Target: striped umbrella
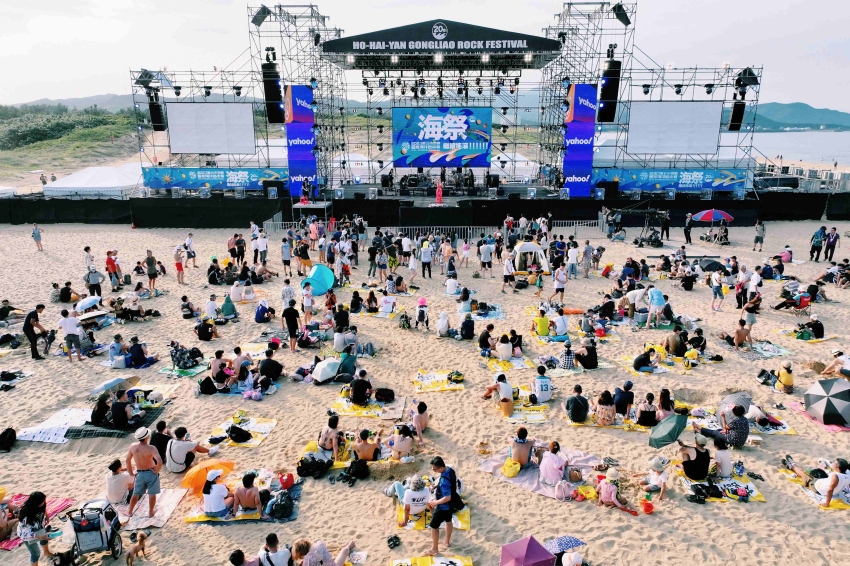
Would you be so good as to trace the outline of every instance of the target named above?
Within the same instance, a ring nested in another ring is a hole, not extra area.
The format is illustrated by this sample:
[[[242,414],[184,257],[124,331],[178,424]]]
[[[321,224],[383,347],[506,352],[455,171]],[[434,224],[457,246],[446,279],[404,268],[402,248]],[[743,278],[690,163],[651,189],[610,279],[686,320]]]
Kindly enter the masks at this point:
[[[807,390],[804,396],[805,407],[807,413],[822,423],[843,426],[850,424],[850,383],[843,379],[832,379],[820,380]]]
[[[692,218],[696,221],[703,221],[710,222],[724,220],[728,222],[733,220],[733,217],[724,211],[715,209],[709,209],[711,210],[706,210],[696,213]]]

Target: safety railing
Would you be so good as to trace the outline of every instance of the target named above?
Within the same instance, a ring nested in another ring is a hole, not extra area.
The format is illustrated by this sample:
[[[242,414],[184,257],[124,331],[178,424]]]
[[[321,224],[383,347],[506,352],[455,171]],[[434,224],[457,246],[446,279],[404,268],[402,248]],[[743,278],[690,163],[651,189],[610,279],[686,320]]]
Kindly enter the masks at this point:
[[[604,223],[599,220],[591,221],[552,221],[552,233],[558,236],[563,235],[566,237],[571,235],[578,239],[583,238],[591,238],[598,237],[604,233]]]
[[[418,233],[424,236],[432,234],[437,235],[446,235],[451,236],[456,233],[460,241],[466,239],[473,243],[480,238],[481,233],[491,234],[498,228],[494,226],[417,226],[387,227],[383,226],[378,229],[384,233],[391,232],[394,234],[406,234],[412,238]]]

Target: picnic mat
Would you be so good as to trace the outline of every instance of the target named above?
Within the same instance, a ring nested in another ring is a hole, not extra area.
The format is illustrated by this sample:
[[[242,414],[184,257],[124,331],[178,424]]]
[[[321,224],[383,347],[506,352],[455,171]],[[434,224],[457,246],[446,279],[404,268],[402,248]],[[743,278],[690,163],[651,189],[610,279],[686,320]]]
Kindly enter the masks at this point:
[[[800,403],[796,402],[792,402],[787,405],[790,409],[806,418],[811,422],[819,426],[827,432],[850,432],[850,427],[843,426],[839,425],[825,424],[819,421],[806,412],[804,406]]]
[[[560,368],[550,369],[547,368],[546,372],[546,376],[551,377],[564,377],[576,375],[590,371],[595,371],[599,369],[612,369],[617,367],[617,365],[609,361],[597,358],[598,365],[597,368],[586,369],[577,364],[573,369],[564,369]]]
[[[206,364],[201,363],[189,369],[169,368],[161,368],[158,373],[167,375],[169,377],[194,377],[208,370]]]
[[[617,363],[624,369],[631,374],[638,377],[649,375],[655,375],[670,372],[668,366],[661,364],[654,368],[654,372],[650,373],[640,372],[634,369],[633,365],[636,356],[623,356]]]
[[[143,495],[136,507],[132,516],[129,515],[129,504],[115,506],[123,525],[122,530],[128,531],[142,529],[150,527],[163,528],[188,490],[182,488],[174,489],[165,487],[157,497],[153,518],[148,516],[148,494]]]
[[[536,368],[528,356],[525,355],[520,358],[513,357],[506,361],[503,361],[496,358],[488,358],[487,365],[490,370],[499,372],[503,372],[515,369],[525,369]]]
[[[353,440],[346,438],[344,445],[339,447],[338,454],[338,459],[334,461],[330,470],[339,470],[346,469],[351,461],[355,458],[352,449]],[[370,466],[384,464],[388,464],[393,451],[385,446],[381,446],[381,454],[379,460],[366,462]],[[318,446],[317,441],[310,441],[305,447],[301,455],[302,457],[310,453],[318,455],[317,459],[322,459]]]
[[[188,523],[230,523],[248,521],[276,522],[283,523],[294,521],[298,518],[300,507],[300,500],[303,488],[303,480],[298,480],[300,481],[287,490],[292,498],[294,504],[292,513],[288,518],[280,520],[276,520],[269,517],[263,518],[261,509],[251,513],[247,513],[241,510],[234,515],[228,518],[210,517],[205,514],[203,510],[203,499],[198,499],[194,502],[190,511],[183,520]],[[227,481],[228,486],[232,491],[239,485],[241,485],[241,474],[236,474],[232,479]],[[267,489],[268,485],[264,486],[256,485],[261,489]]]
[[[500,471],[508,456],[509,448],[505,448],[483,461],[479,466],[479,470],[491,474],[498,479],[534,493],[555,499],[555,487],[539,482],[539,467],[535,464],[521,470],[519,474],[512,478],[505,477]],[[563,449],[558,453],[569,462],[569,467],[580,469],[586,476],[592,472],[594,466],[602,463],[599,458],[577,450]],[[574,490],[579,484],[571,484]]]
[[[19,376],[12,380],[8,381],[4,381],[1,383],[14,386],[20,383],[20,381],[28,377],[30,377],[35,374],[32,372],[26,372],[19,369],[7,369],[3,371],[16,372],[20,372]]]
[[[600,341],[600,343],[613,342],[619,342],[623,340],[613,327],[610,327],[607,331],[608,333],[600,337],[597,336],[596,339]],[[576,331],[569,331],[568,334],[571,339],[579,342],[585,337],[585,333],[580,333]]]
[[[76,499],[68,498],[58,498],[48,497],[46,501],[47,506],[46,510],[49,518],[53,518],[63,511],[71,507]],[[0,549],[10,551],[23,544],[23,542],[13,530],[8,539],[0,542]],[[17,494],[10,497],[9,503],[15,507],[19,507],[24,504],[29,497],[29,494]]]
[[[484,321],[505,319],[506,315],[499,304],[488,304],[489,310],[484,314],[477,312],[470,312],[473,321]],[[467,313],[459,313],[463,315]]]
[[[219,445],[249,448],[256,448],[268,437],[277,424],[277,420],[257,417],[249,417],[236,425],[252,433],[252,439],[244,443],[236,443],[229,439],[224,441]],[[213,429],[210,436],[226,436],[226,429],[229,425],[234,424],[232,416],[224,422]]]
[[[65,434],[65,439],[98,438],[123,438],[140,427],[146,427],[151,428],[153,424],[157,421],[164,410],[164,407],[148,409],[142,422],[128,429],[118,429],[95,426],[87,423],[80,426],[73,426],[69,428]]]
[[[17,434],[17,441],[24,441],[41,442],[52,443],[67,443],[66,434],[71,427],[79,427],[84,425],[91,415],[91,409],[70,408],[66,408],[54,414],[45,421],[33,427],[28,427],[20,430]]]
[[[843,510],[850,509],[850,495],[846,491],[835,494],[830,502],[830,506],[826,508],[820,506],[825,502],[825,497],[812,489],[805,487],[804,482],[797,474],[790,470],[780,467],[779,471],[786,479],[797,485],[802,492],[818,504],[819,508],[825,510]]]
[[[523,423],[542,423],[548,420],[546,412],[549,408],[548,402],[525,406],[529,401],[529,397],[532,391],[529,385],[520,385],[518,398],[513,401],[513,413],[509,416],[502,417],[512,424]]]
[[[753,343],[753,350],[765,358],[780,357],[778,356],[792,355],[791,351],[778,345],[767,342],[762,341]]]
[[[163,400],[155,404],[148,403],[147,401],[141,404],[141,408],[146,411],[150,409],[162,407],[176,397],[176,391],[180,388],[181,383],[171,383],[153,384],[140,382],[133,386],[128,391],[128,396],[133,398],[133,391],[141,390],[146,391],[157,391],[163,394]]]
[[[714,482],[723,492],[727,489],[735,491],[740,488],[745,488],[749,496],[749,501],[766,502],[764,497],[753,483],[740,476],[733,475],[731,478],[717,478]],[[708,485],[705,481],[698,482],[687,478],[682,470],[674,468],[674,472],[684,487],[693,495],[691,486],[695,484]],[[706,502],[728,502],[734,500],[727,497],[721,498],[707,498]],[[674,464],[680,464],[680,461],[673,461]]]
[[[774,428],[770,426],[766,427],[762,427],[753,421],[749,423],[751,433],[770,435],[797,435],[796,431],[774,414],[768,413],[768,415],[782,423],[782,426]],[[707,413],[705,417],[698,418],[689,416],[688,421],[689,424],[696,424],[701,427],[719,431],[722,427],[719,419],[715,413]]]
[[[444,291],[444,295],[447,296],[457,297],[461,295],[462,288],[460,286],[457,291],[454,294],[445,292]],[[469,289],[469,295],[470,297],[474,295],[478,291],[474,289]]]
[[[387,319],[394,319],[399,313],[404,312],[405,309],[402,308],[391,313],[379,312],[373,313],[369,313],[362,309],[358,314],[358,316],[365,317],[371,317]]]
[[[265,352],[267,348],[267,344],[260,344],[249,342],[238,345],[241,349],[243,354],[247,353],[251,356],[254,361],[261,360],[265,358]]]
[[[371,398],[366,406],[354,405],[348,398],[348,391],[346,387],[343,387],[331,408],[335,412],[341,416],[352,416],[364,418],[380,418],[386,420],[402,418],[406,397],[396,397],[392,403],[378,402]]]
[[[463,390],[465,388],[463,383],[455,383],[448,380],[448,376],[452,370],[435,370],[431,372],[427,372],[423,369],[419,369],[413,380],[414,387],[416,393]]]
[[[800,340],[800,342],[809,343],[819,343],[823,342],[837,338],[837,335],[829,335],[819,339],[818,338],[807,340]],[[777,329],[773,332],[791,337],[796,339],[796,331],[793,329]]]
[[[404,527],[397,527],[401,529],[421,531],[427,529],[432,517],[432,513],[429,509],[417,515],[411,515],[409,520]],[[466,531],[471,529],[471,515],[468,503],[464,508],[452,514],[452,524],[454,529]],[[404,518],[404,510],[403,506],[397,504],[397,523],[402,522]],[[444,529],[446,524],[441,524],[440,528]]]
[[[268,299],[268,292],[264,289],[257,289],[255,285],[252,285],[254,292],[254,299],[248,300],[240,300],[234,304],[252,304],[257,302],[262,299]],[[216,303],[223,304],[225,299],[223,294],[216,299]]]
[[[473,559],[469,556],[423,556],[419,557],[415,557],[391,560],[387,566],[473,566]]]

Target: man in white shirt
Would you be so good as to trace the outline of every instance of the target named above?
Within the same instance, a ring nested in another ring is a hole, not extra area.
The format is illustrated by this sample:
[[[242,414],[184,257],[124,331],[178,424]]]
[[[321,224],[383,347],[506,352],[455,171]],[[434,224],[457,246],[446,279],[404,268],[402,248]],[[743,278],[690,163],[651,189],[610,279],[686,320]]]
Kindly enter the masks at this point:
[[[216,318],[218,314],[218,306],[216,302],[217,295],[211,294],[208,301],[205,306],[205,314],[212,318]]]
[[[627,293],[626,297],[629,303],[628,312],[628,318],[633,320],[635,312],[637,303],[640,302],[649,303],[646,295],[647,289],[645,288],[643,289],[636,289]]]
[[[479,249],[480,257],[481,276],[483,279],[486,275],[486,271],[489,270],[491,279],[495,277],[492,271],[492,255],[494,250],[492,246],[486,243],[486,240]]]
[[[721,312],[721,306],[724,299],[723,289],[722,291],[723,273],[719,267],[716,271],[712,272],[710,276],[712,291],[711,311]],[[716,307],[715,306],[715,300],[719,300]]]
[[[108,467],[109,471],[106,475],[106,496],[110,503],[118,505],[128,503],[134,484],[134,478],[122,468],[121,461],[116,459]]]
[[[490,399],[495,392],[499,395],[497,400],[506,399],[513,399],[513,387],[508,383],[504,373],[500,373],[494,378],[494,383],[486,388],[482,398],[486,399]]]
[[[408,237],[406,233],[402,239],[402,252],[403,262],[405,265],[409,264],[409,260],[411,256],[411,251],[412,243],[409,237]]]
[[[520,233],[523,238],[526,234],[528,222],[526,218],[525,219],[524,214],[520,216],[519,223]]]
[[[257,240],[257,248],[259,252],[260,262],[261,263],[266,261],[267,252],[268,248],[268,236],[263,232],[261,232]]]
[[[451,277],[446,280],[445,284],[446,288],[446,294],[453,295],[457,294],[458,284],[457,279]]]
[[[553,321],[555,324],[555,334],[558,336],[562,336],[566,335],[568,331],[569,323],[568,317],[564,314],[563,307],[558,310],[558,316],[554,317]]]
[[[383,290],[383,296],[379,302],[379,308],[380,312],[385,313],[392,313],[394,309],[395,305],[395,297],[388,296],[387,291]]]
[[[579,252],[578,248],[573,246],[569,246],[567,252],[567,256],[568,278],[578,279],[578,258]]]
[[[509,254],[506,259],[504,263],[503,272],[503,276],[502,293],[506,293],[505,288],[506,284],[513,288],[515,280],[514,272],[515,270],[513,260],[513,254]],[[518,292],[514,287],[513,292]]]
[[[547,301],[551,301],[556,295],[560,295],[560,302],[563,303],[564,299],[564,290],[568,276],[564,265],[562,263],[558,268],[553,275],[554,277],[554,291]]]
[[[251,243],[253,254],[253,263],[257,263],[259,254],[259,236],[255,237],[254,238],[252,234],[252,239]]]
[[[196,264],[196,255],[193,240],[193,234],[189,233],[186,239],[185,244],[187,253],[185,260],[185,267],[188,267],[188,262],[191,258],[193,263],[193,268],[199,268]]]
[[[747,301],[748,284],[751,278],[751,274],[744,265],[740,266],[736,281],[739,290],[736,290],[737,309],[741,309]]]
[[[81,354],[81,348],[80,335],[82,331],[79,320],[76,318],[77,314],[75,310],[70,313],[66,308],[61,311],[62,317],[58,323],[59,328],[64,332],[66,350],[69,362],[73,362],[71,348],[75,347],[78,361],[83,361]]]
[[[174,432],[174,438],[168,441],[166,449],[166,459],[165,466],[171,473],[182,473],[186,471],[194,461],[197,453],[201,453],[213,455],[218,451],[219,447],[215,446],[209,449],[199,445],[198,442],[189,440],[189,435],[185,427],[180,426]]]
[[[258,551],[257,555],[260,566],[288,566],[290,560],[291,554],[290,550],[285,547],[280,548],[277,534],[271,533],[266,536],[265,545]]]
[[[761,266],[756,266],[754,272],[750,278],[748,291],[749,291],[748,299],[753,299],[758,292],[759,294],[759,285],[762,281],[761,272]]]

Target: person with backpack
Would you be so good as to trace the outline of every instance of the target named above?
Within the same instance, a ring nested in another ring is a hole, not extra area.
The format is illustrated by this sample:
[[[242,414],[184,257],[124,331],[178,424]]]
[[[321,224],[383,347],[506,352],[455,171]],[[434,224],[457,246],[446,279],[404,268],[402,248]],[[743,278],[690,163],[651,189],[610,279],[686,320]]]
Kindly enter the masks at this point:
[[[452,520],[454,511],[462,509],[464,505],[457,490],[458,482],[455,471],[446,465],[442,457],[436,456],[430,462],[433,473],[440,476],[436,486],[434,499],[428,502],[427,506],[432,512],[432,519],[430,523],[432,542],[432,546],[425,556],[433,556],[440,552],[439,547],[440,526],[445,522],[445,547],[450,547],[453,530]]]
[[[419,299],[418,304],[417,310],[416,321],[415,325],[418,330],[420,323],[423,323],[427,331],[429,328],[429,320],[428,313],[427,300],[424,296]]]

